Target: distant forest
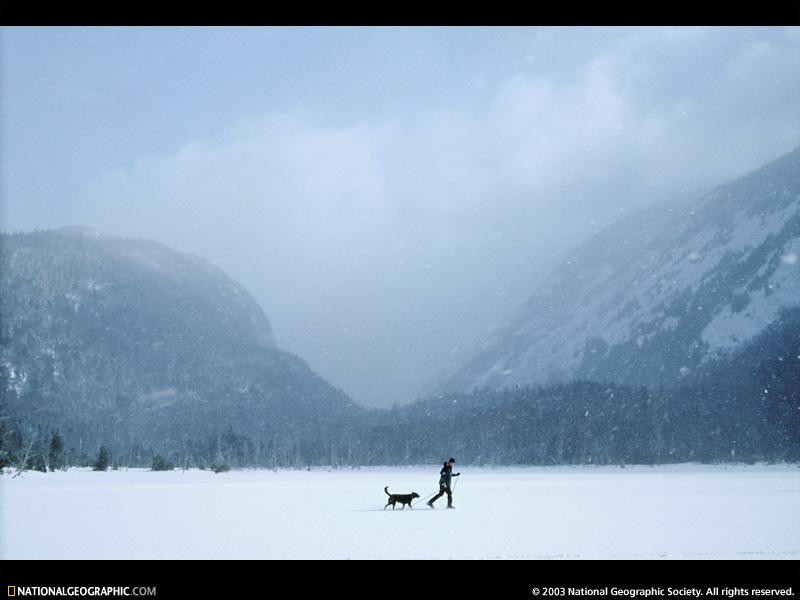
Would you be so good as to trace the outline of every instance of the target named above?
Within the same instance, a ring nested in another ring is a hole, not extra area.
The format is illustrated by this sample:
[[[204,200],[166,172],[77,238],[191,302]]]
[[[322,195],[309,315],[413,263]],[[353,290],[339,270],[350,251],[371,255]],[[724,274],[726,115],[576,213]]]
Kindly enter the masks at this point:
[[[682,462],[767,462],[800,460],[800,424],[797,369],[793,369],[790,376],[753,385],[732,395],[731,385],[702,385],[659,392],[598,382],[581,382],[545,387],[521,387],[499,391],[485,390],[426,399],[404,407],[364,412],[363,419],[314,435],[279,432],[257,438],[235,430],[230,424],[214,434],[196,438],[188,427],[180,440],[148,439],[129,445],[117,442],[111,434],[100,446],[89,446],[79,438],[64,436],[59,430],[42,428],[24,433],[6,421],[0,422],[0,465],[16,469],[54,470],[77,466],[106,470],[121,467],[147,467],[157,470],[176,468],[209,469],[339,467],[438,463],[443,457],[457,456],[460,463],[476,465],[633,464],[660,464]]]

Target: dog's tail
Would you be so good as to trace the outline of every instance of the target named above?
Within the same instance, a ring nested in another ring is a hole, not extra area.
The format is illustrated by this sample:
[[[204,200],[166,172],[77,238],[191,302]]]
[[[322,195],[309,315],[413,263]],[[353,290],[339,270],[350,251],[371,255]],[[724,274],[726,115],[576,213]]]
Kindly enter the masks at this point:
[[[392,495],[388,492],[388,487],[387,485],[384,489],[385,493],[390,496]]]

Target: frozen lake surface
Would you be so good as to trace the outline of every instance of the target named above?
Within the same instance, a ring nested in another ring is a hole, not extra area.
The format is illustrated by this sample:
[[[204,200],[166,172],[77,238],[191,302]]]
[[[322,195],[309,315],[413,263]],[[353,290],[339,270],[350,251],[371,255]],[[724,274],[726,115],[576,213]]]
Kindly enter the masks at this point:
[[[751,559],[800,558],[800,465],[580,467],[483,468],[456,465],[462,475],[453,495],[457,510],[445,510],[446,496],[439,500],[435,511],[420,503],[412,510],[385,510],[384,486],[397,493],[415,491],[424,497],[437,489],[439,465],[425,467],[292,471],[251,470],[216,474],[200,470],[161,472],[135,469],[103,472],[76,469],[48,474],[27,472],[18,477],[0,476],[0,559],[212,559],[430,559],[667,558],[671,559],[716,558]]]

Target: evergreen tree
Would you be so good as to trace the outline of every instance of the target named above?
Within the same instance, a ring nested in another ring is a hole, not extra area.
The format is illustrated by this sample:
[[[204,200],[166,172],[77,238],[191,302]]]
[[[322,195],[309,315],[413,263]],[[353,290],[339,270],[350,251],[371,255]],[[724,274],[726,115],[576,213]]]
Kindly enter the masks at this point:
[[[157,454],[153,457],[151,469],[153,471],[169,471],[174,469],[174,465],[160,454]]]
[[[46,458],[44,450],[44,446],[41,439],[37,438],[33,445],[28,462],[28,465],[30,469],[41,472],[47,472]]]
[[[225,472],[230,470],[230,466],[226,460],[223,451],[223,436],[218,434],[217,441],[217,453],[211,465],[211,469],[216,473]]]
[[[106,446],[101,446],[98,453],[93,469],[95,471],[107,471],[109,466],[109,452]]]
[[[5,468],[10,467],[13,463],[13,456],[10,447],[11,436],[5,422],[0,422],[0,471]]]
[[[49,471],[53,471],[65,468],[64,451],[64,446],[63,441],[59,433],[58,428],[52,431],[51,435],[48,458]]]

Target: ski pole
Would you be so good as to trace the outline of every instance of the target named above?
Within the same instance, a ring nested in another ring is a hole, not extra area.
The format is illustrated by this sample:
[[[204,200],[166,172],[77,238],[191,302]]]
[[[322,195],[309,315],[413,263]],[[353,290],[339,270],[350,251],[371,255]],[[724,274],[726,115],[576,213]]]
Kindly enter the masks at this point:
[[[431,497],[437,493],[438,492],[434,492],[430,494],[422,498],[421,498],[414,503],[413,502],[412,506],[418,504],[426,499]]]

